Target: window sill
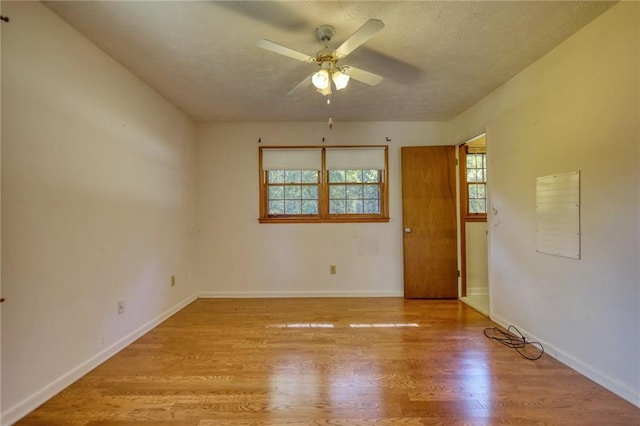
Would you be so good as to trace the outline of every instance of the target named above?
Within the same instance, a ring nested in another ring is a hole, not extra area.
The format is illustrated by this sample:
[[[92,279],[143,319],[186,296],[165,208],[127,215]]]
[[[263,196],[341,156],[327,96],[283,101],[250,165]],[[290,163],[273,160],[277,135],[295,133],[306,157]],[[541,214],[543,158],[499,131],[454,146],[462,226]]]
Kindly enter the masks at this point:
[[[487,215],[485,214],[476,214],[474,215],[466,215],[463,219],[467,222],[487,222]]]

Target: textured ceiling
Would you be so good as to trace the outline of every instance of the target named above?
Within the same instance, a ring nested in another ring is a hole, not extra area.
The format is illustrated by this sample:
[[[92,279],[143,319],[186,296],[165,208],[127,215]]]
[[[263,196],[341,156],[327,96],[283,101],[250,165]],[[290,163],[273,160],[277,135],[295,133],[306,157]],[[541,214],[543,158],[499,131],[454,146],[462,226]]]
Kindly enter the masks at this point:
[[[94,43],[198,122],[231,121],[322,121],[329,115],[340,121],[427,121],[448,120],[466,109],[550,50],[614,4],[610,2],[541,2],[443,1],[328,2],[324,1],[271,2],[209,1],[205,2],[155,1],[54,1],[45,4]],[[324,24],[332,24],[337,32],[329,47],[337,47],[371,17],[385,22],[384,29],[340,62],[385,76],[380,86],[372,87],[352,80],[346,89],[334,94],[330,105],[310,87],[287,96],[292,88],[315,70],[317,65],[297,61],[256,47],[257,40],[266,38],[312,56],[324,46],[316,40],[315,28]]]

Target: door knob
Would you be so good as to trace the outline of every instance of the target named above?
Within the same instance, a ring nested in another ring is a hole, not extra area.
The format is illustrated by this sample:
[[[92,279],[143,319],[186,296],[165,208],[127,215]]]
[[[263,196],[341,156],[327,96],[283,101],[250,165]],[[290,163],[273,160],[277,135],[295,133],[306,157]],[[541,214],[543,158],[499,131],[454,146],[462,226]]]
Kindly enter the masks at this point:
[[[404,230],[405,233],[409,233],[411,232],[411,228],[407,227],[405,227]]]

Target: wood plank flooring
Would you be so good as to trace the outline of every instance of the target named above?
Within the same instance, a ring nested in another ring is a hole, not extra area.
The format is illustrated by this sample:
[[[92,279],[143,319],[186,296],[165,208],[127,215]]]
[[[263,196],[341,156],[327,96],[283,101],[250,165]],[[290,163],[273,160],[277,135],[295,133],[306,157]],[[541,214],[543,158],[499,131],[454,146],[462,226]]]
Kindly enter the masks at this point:
[[[483,328],[495,326],[490,320],[458,301],[405,300],[400,298],[316,298],[308,299],[198,299],[23,419],[18,425],[165,426],[331,425],[336,426],[382,425],[640,425],[639,409],[546,355],[536,362],[523,359],[516,352],[484,337]]]

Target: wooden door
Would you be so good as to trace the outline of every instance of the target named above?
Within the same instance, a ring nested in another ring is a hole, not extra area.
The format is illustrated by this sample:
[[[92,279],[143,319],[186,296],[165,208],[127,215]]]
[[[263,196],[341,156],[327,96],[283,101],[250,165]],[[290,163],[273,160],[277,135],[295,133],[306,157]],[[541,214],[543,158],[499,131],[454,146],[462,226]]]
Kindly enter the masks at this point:
[[[458,298],[457,269],[455,151],[455,146],[432,146],[430,147],[402,147],[401,152],[402,180],[403,232],[404,276],[404,294],[406,298]]]

